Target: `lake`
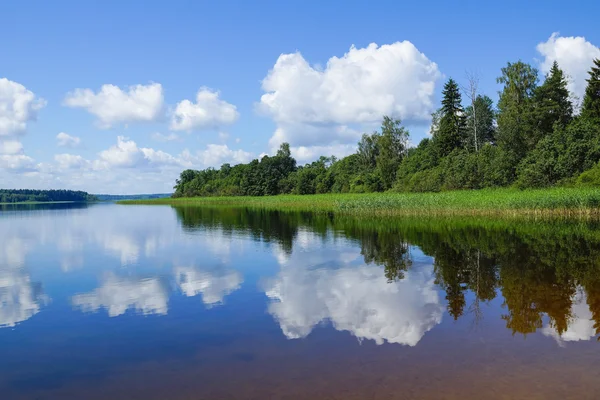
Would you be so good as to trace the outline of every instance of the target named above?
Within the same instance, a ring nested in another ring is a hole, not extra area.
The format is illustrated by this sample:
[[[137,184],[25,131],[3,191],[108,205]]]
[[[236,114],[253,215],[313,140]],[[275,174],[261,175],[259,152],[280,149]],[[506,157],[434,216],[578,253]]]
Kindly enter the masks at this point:
[[[100,399],[346,399],[600,399],[600,224],[593,222],[558,222],[445,218],[362,218],[230,208],[59,204],[40,206],[3,206],[0,210],[0,399]]]

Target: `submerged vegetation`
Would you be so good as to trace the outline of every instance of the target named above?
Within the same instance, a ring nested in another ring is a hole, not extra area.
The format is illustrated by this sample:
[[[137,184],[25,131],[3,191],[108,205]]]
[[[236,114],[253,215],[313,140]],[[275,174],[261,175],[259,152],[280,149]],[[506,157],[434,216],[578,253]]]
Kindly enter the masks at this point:
[[[463,107],[461,91],[457,82],[450,78],[444,86],[441,108],[433,114],[431,136],[412,148],[408,146],[409,133],[396,118],[384,117],[380,131],[363,135],[356,153],[343,158],[325,157],[304,166],[298,166],[287,143],[283,143],[275,156],[265,156],[249,163],[232,166],[225,163],[220,169],[184,170],[176,183],[174,197],[303,195],[308,194],[394,192],[436,192],[449,190],[512,187],[523,189],[556,186],[581,187],[600,186],[600,60],[596,60],[589,72],[588,84],[581,107],[573,104],[563,72],[555,62],[542,84],[538,85],[538,70],[523,62],[508,63],[502,70],[497,82],[503,85],[496,109],[490,97],[477,93],[478,81],[472,76],[464,93],[470,101],[467,107]],[[550,192],[551,199],[543,200],[535,193],[522,196],[508,192],[500,194],[502,207],[553,208],[580,206],[581,202],[573,192],[556,197]],[[390,199],[365,197],[358,201],[361,206],[367,201],[404,206],[418,200],[429,202],[429,197],[390,197]],[[593,192],[587,191],[579,195],[586,207],[596,205]],[[458,193],[435,199],[439,204],[461,198]],[[490,192],[479,195],[467,195],[467,199],[483,197],[493,201],[495,195]],[[559,197],[561,204],[554,203]],[[261,201],[248,199],[252,203]]]

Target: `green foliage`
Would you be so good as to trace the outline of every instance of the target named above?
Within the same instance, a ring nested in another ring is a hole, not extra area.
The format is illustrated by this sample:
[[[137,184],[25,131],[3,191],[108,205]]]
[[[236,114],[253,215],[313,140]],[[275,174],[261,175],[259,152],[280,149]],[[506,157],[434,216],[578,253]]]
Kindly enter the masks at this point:
[[[567,87],[567,82],[563,72],[555,61],[543,84],[537,88],[534,97],[534,120],[536,124],[534,142],[536,143],[547,135],[552,133],[555,123],[560,127],[564,127],[570,122],[573,112],[573,107],[569,97],[569,93]]]
[[[425,138],[415,148],[408,148],[409,133],[399,120],[384,115],[379,131],[362,135],[356,153],[338,160],[334,157],[323,157],[309,164],[297,167],[288,143],[283,143],[276,155],[233,166],[225,164],[218,170],[211,168],[200,171],[184,170],[176,183],[174,197],[215,196],[268,196],[286,194],[369,193],[385,191],[404,192],[437,192],[449,190],[493,188],[515,186],[522,189],[564,185],[584,185],[594,181],[595,171],[580,175],[600,162],[600,61],[596,60],[591,70],[581,115],[574,116],[564,73],[555,61],[542,84],[538,87],[538,70],[522,62],[508,63],[497,80],[503,86],[496,111],[489,96],[477,95],[469,107],[463,108],[458,84],[450,78],[444,86],[441,107],[432,114],[431,138]]]
[[[583,117],[578,117],[565,127],[556,124],[552,134],[543,138],[533,151],[529,153],[519,166],[518,171],[518,186],[522,188],[533,187],[543,187],[553,185],[564,179],[578,175],[584,171],[593,167],[600,159],[600,125]]]
[[[376,164],[381,180],[382,186],[384,190],[390,189],[393,185],[396,179],[396,174],[406,150],[406,145],[408,138],[408,132],[401,124],[400,120],[390,118],[385,115],[381,128],[381,134],[377,142],[379,150],[376,159]]]
[[[462,147],[466,142],[466,116],[461,104],[461,95],[458,85],[453,79],[449,79],[445,85],[442,94],[443,95],[441,112],[439,121],[439,125],[433,136],[434,143],[437,151],[438,157],[442,157],[446,156],[456,149]]]
[[[0,189],[0,203],[40,202],[84,202],[99,201],[95,196],[82,191],[60,190],[41,190],[19,189]]]
[[[589,77],[587,80],[588,84],[586,90],[583,101],[582,110],[582,116],[591,119],[600,120],[600,59],[595,59],[594,64],[589,72]]]
[[[578,186],[596,187],[600,187],[600,164],[596,164],[594,167],[582,173],[577,177],[576,184]]]
[[[496,114],[493,108],[493,101],[487,96],[478,95],[474,102],[474,108],[471,104],[465,109],[466,119],[466,131],[468,132],[466,142],[467,148],[471,151],[475,149],[475,135],[471,133],[477,131],[477,148],[480,149],[486,144],[492,144],[496,143],[496,131],[495,122]]]
[[[515,63],[508,63],[506,67],[502,68],[502,74],[496,81],[504,85],[503,89],[500,93],[498,105],[498,132],[497,137],[498,143],[504,151],[511,153],[511,159],[516,163],[525,156],[528,149],[533,147],[534,129],[533,117],[534,95],[537,87],[538,77],[538,71],[528,64],[519,61]]]

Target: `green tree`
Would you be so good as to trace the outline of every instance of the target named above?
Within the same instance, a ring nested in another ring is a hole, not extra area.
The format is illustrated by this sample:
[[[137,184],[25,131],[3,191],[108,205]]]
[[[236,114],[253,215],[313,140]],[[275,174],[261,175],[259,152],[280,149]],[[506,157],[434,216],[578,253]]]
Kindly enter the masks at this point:
[[[573,107],[569,97],[569,92],[567,88],[567,82],[563,72],[555,60],[543,84],[536,88],[534,99],[534,116],[536,124],[535,134],[533,139],[534,145],[542,138],[552,133],[555,123],[564,128],[571,120],[573,112]]]
[[[487,96],[478,95],[476,98],[473,105],[468,106],[465,110],[466,118],[467,132],[477,132],[477,143],[475,143],[475,135],[468,135],[467,144],[468,149],[481,149],[485,143],[496,143],[495,111],[493,108],[493,101]]]
[[[381,128],[381,134],[377,142],[379,150],[376,159],[376,165],[380,174],[384,190],[391,188],[396,180],[396,174],[399,166],[406,152],[407,144],[409,133],[401,124],[400,120],[384,116]]]
[[[462,147],[465,141],[466,131],[466,116],[463,108],[461,104],[461,96],[459,88],[457,84],[453,79],[449,79],[442,92],[443,97],[442,101],[441,116],[439,120],[439,126],[434,136],[434,140],[440,157],[446,156],[455,149]]]
[[[378,147],[379,136],[378,132],[375,132],[370,135],[368,134],[364,134],[358,144],[358,148],[357,152],[361,164],[364,169],[371,170],[376,167],[376,160],[379,153],[379,145]]]
[[[588,85],[587,85],[583,101],[581,115],[586,118],[595,119],[600,121],[600,58],[594,60],[594,64],[589,72],[589,78],[587,79]]]
[[[533,133],[535,126],[533,119],[533,100],[538,80],[538,70],[527,64],[520,61],[514,63],[508,63],[506,67],[502,68],[502,74],[496,81],[504,85],[503,89],[499,95],[497,122],[498,126],[497,139],[500,146],[507,154],[511,162],[511,175],[514,176],[514,170],[517,164],[526,154],[527,150],[533,147]]]

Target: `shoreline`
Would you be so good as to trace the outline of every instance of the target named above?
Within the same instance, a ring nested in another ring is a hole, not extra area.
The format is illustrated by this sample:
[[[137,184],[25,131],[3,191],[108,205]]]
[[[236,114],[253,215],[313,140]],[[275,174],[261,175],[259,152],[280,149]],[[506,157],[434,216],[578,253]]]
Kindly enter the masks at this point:
[[[199,197],[120,201],[116,204],[191,206],[197,207],[208,206],[245,207],[287,211],[333,212],[341,214],[372,215],[455,216],[536,217],[570,217],[600,218],[600,188],[548,188],[527,190],[507,189],[484,189],[480,190],[415,193],[389,193],[294,195],[287,195],[252,197]]]

